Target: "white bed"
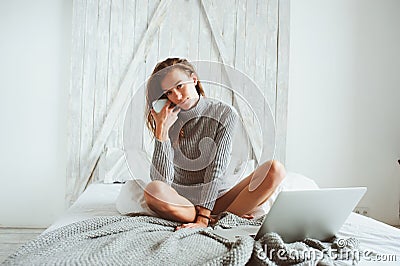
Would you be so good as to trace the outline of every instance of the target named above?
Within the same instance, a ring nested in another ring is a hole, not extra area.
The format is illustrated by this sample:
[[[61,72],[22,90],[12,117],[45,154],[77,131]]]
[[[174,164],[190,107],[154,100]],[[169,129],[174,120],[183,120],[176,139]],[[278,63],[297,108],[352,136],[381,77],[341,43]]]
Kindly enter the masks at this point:
[[[378,221],[352,212],[339,232],[337,237],[344,238],[353,237],[360,240],[360,249],[383,256],[378,264],[393,265],[400,265],[400,229],[390,226]],[[88,219],[93,217],[122,215],[116,210],[116,201],[121,190],[122,184],[110,184],[98,183],[96,184],[91,184],[72,206],[53,224],[43,233],[46,233],[71,223]],[[290,173],[286,179],[282,189],[287,190],[315,189],[316,185],[312,180],[301,175]],[[368,261],[362,260],[359,265],[376,265],[377,261]],[[390,260],[393,262],[385,262],[385,260]]]
[[[95,183],[88,186],[88,187],[71,207],[58,219],[48,228],[43,233],[49,232],[62,226],[94,217],[101,216],[121,215],[116,208],[116,202],[121,190],[123,184],[103,183]],[[281,190],[312,189],[318,188],[318,185],[312,180],[302,175],[294,173],[288,173],[288,174],[284,181],[277,190],[277,193]],[[278,193],[277,194],[276,192],[265,205],[266,212],[275,199]]]

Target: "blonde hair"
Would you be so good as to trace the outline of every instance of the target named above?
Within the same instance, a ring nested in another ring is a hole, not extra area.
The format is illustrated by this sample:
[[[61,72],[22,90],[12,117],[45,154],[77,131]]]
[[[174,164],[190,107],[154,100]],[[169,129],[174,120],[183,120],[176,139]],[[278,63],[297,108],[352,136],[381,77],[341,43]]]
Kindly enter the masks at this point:
[[[147,83],[146,90],[146,108],[145,113],[146,121],[146,125],[153,135],[154,137],[156,127],[154,119],[150,111],[152,107],[152,102],[159,99],[167,99],[167,97],[164,93],[161,87],[161,82],[168,73],[175,69],[179,69],[185,72],[190,76],[192,73],[198,76],[192,64],[189,63],[186,59],[182,58],[168,58],[163,61],[158,63],[154,69]],[[196,86],[196,90],[199,95],[205,96],[205,94],[201,83],[198,79]]]

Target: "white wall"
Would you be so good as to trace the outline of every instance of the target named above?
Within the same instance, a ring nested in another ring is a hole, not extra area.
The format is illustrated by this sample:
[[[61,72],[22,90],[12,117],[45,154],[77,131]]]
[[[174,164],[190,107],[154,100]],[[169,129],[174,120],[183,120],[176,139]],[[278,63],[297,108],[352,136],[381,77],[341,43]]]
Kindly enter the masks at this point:
[[[333,0],[327,1],[313,0],[291,1],[289,101],[287,155],[287,168],[313,178],[322,187],[347,186],[368,186],[368,191],[358,206],[369,207],[370,217],[392,224],[399,224],[400,174],[400,167],[397,162],[400,157],[400,84],[400,1],[396,0]]]
[[[49,225],[64,209],[66,170],[66,153],[67,103],[70,69],[69,65],[71,36],[72,1],[62,0],[44,0],[38,1],[22,0],[0,1],[0,91],[0,121],[1,125],[0,138],[0,226],[16,226],[43,227]]]

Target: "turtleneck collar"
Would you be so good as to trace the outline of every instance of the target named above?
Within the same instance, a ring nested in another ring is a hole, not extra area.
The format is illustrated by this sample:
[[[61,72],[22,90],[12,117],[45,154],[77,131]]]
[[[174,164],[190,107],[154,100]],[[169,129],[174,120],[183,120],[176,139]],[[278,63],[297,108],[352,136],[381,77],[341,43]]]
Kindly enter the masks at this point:
[[[191,108],[192,109],[186,110],[187,111],[181,109],[181,110],[178,115],[179,118],[183,120],[189,120],[195,117],[201,116],[203,113],[207,108],[207,101],[200,95],[199,99],[196,105]]]

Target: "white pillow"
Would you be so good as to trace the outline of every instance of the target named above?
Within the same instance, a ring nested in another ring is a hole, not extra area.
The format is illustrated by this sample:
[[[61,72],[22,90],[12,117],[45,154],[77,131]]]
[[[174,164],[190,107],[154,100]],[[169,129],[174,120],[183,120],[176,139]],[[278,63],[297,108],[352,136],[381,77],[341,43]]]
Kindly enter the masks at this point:
[[[150,209],[145,201],[144,196],[144,189],[146,185],[144,181],[139,179],[135,179],[133,180],[127,180],[121,189],[116,201],[116,209],[123,215],[135,213],[153,216],[157,216],[157,214]]]
[[[296,173],[292,172],[288,172],[285,178],[277,188],[273,194],[263,205],[258,208],[254,214],[257,217],[261,216],[264,214],[268,213],[276,199],[278,195],[281,191],[304,190],[320,189],[319,188],[315,181],[303,175]]]

